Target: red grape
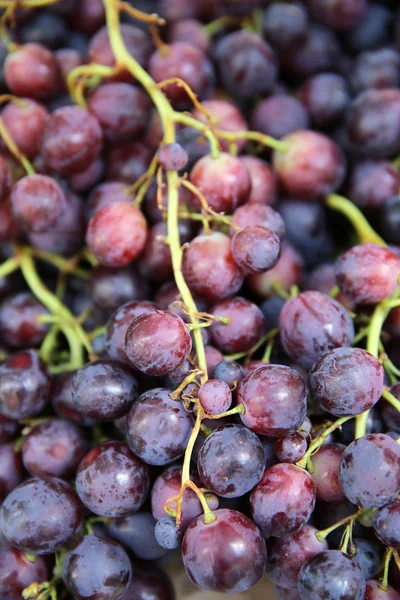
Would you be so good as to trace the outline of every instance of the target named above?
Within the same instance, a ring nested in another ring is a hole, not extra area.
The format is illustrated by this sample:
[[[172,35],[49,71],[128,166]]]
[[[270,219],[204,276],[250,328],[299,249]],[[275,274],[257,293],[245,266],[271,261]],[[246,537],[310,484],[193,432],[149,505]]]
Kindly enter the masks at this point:
[[[239,352],[248,352],[261,337],[264,331],[264,319],[261,310],[253,303],[241,297],[234,297],[229,299],[221,301],[212,308],[211,313],[216,319],[212,321],[211,330],[211,337],[216,346],[226,353],[231,354]],[[221,322],[218,318],[228,319],[228,323]]]
[[[280,257],[281,245],[278,236],[270,230],[262,226],[248,226],[236,232],[232,239],[231,246],[233,258],[244,273],[262,273],[271,270],[277,263]]]
[[[285,224],[280,214],[269,206],[264,205],[260,203],[251,203],[237,208],[233,214],[232,223],[238,227],[243,228],[250,226],[261,226],[270,230],[274,233],[281,239],[285,236]],[[232,230],[231,235],[234,236],[234,230]]]
[[[49,312],[30,292],[22,292],[7,297],[0,305],[0,331],[3,341],[9,346],[15,348],[31,347],[39,344],[43,339],[49,327],[49,323],[40,323],[40,317],[49,316]]]
[[[7,84],[11,91],[19,96],[26,96],[34,98],[47,98],[53,94],[56,90],[57,80],[57,65],[53,54],[41,44],[31,43],[24,45],[14,52],[9,54],[6,59],[4,67],[4,73]]]
[[[339,482],[339,468],[345,445],[332,443],[323,445],[312,457],[313,471],[312,476],[316,487],[317,499],[327,502],[343,502],[345,498]]]
[[[198,399],[201,406],[206,413],[212,415],[222,413],[230,409],[232,401],[232,394],[228,384],[226,382],[219,379],[210,379],[202,384],[198,392]]]
[[[250,177],[251,189],[247,202],[252,203],[265,204],[270,205],[274,204],[276,197],[276,179],[275,174],[266,162],[255,156],[241,156],[240,161],[246,168]]]
[[[20,151],[23,154],[29,159],[33,159],[38,153],[40,140],[48,113],[45,107],[37,102],[27,98],[23,98],[21,103],[10,102],[5,106],[1,112],[1,117],[9,134]]]
[[[132,301],[124,304],[117,309],[110,317],[107,323],[106,330],[106,350],[107,354],[111,359],[121,361],[129,364],[129,360],[125,351],[125,341],[126,331],[135,318],[144,314],[152,313],[156,311],[156,306],[153,302],[147,301]]]

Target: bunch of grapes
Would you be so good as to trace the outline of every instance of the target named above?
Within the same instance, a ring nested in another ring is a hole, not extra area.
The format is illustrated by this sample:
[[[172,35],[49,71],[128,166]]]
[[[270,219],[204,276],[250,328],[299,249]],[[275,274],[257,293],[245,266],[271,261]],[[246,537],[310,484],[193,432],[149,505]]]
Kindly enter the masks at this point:
[[[175,600],[174,586],[161,567],[179,553],[189,579],[204,592],[242,593],[268,575],[280,600],[400,600],[400,11],[392,0],[316,0],[267,2],[263,0],[0,0],[0,565],[0,600]]]

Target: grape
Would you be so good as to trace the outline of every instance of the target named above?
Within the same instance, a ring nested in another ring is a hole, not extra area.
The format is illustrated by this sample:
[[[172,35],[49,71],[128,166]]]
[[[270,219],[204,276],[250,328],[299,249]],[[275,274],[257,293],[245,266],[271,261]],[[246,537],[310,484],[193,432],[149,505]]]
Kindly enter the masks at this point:
[[[24,589],[34,582],[41,583],[48,580],[49,574],[49,568],[45,559],[40,556],[36,556],[34,561],[29,560],[22,551],[8,544],[3,536],[0,540],[0,591],[1,597],[5,600],[20,600]]]
[[[52,390],[52,395],[51,400],[53,409],[55,413],[64,419],[74,424],[83,426],[93,424],[93,421],[81,414],[74,403],[72,395],[72,386],[75,373],[74,371],[70,372],[66,372],[58,376],[54,383]]]
[[[374,541],[361,538],[354,538],[353,543],[356,550],[354,557],[363,572],[364,576],[366,580],[373,578],[379,573],[381,566],[381,556],[380,547],[378,543]]]
[[[6,444],[0,444],[0,500],[3,501],[6,496],[18,485],[24,480],[24,471],[21,459],[21,453],[15,450],[12,444]]]
[[[69,176],[77,173],[88,167],[99,155],[102,142],[102,131],[96,118],[87,110],[78,106],[66,106],[56,110],[46,119],[41,142],[41,154],[47,167],[61,176]]]
[[[103,84],[90,94],[88,101],[88,109],[97,119],[103,131],[104,137],[109,141],[114,142],[131,141],[139,137],[144,129],[144,125],[148,120],[150,112],[150,103],[146,94],[141,90],[129,84],[116,82]]]
[[[251,31],[239,30],[224,36],[215,46],[215,59],[220,72],[221,80],[224,86],[233,96],[243,100],[259,95],[264,95],[270,92],[277,77],[277,60],[274,52],[267,42],[263,40],[261,36]]]
[[[210,47],[210,41],[208,36],[204,30],[201,22],[193,18],[184,18],[171,24],[168,34],[168,43],[181,42],[186,43],[194,46],[200,49],[203,53],[208,54]]]
[[[205,412],[212,415],[222,413],[230,409],[232,401],[232,394],[229,386],[225,381],[217,379],[210,379],[200,386],[198,393],[198,399],[200,404]]]
[[[235,361],[231,360],[223,360],[214,367],[213,374],[214,379],[223,381],[232,389],[236,381],[236,386],[244,378],[243,370],[240,364]]]
[[[308,110],[313,125],[323,129],[330,128],[342,122],[347,108],[350,101],[350,95],[346,80],[340,75],[333,73],[319,73],[306,80],[299,90],[299,97]]]
[[[264,34],[269,42],[280,51],[290,50],[303,42],[306,38],[308,26],[308,20],[307,13],[303,5],[299,3],[292,4],[287,2],[277,2],[267,6],[264,12],[263,27]]]
[[[17,294],[8,296],[0,305],[0,330],[3,340],[9,347],[16,348],[20,348],[38,345],[43,339],[50,326],[46,323],[41,323],[39,319],[44,315],[48,316],[49,312],[33,295],[28,292],[21,292]]]
[[[156,310],[157,311],[136,317],[127,330],[125,338],[125,350],[129,360],[137,369],[147,374],[160,376],[168,373],[177,367],[189,356],[192,345],[190,334],[184,322],[180,317],[169,312]]]
[[[18,431],[18,423],[0,414],[0,444],[3,444],[13,439]]]
[[[329,503],[321,501],[317,501],[314,513],[315,525],[320,530],[330,527],[339,521],[355,514],[358,511],[357,506],[346,500],[342,502],[335,502]],[[338,526],[338,527],[328,535],[327,539],[331,547],[340,547],[342,537],[345,532],[346,525]],[[355,521],[353,527],[353,536],[357,536],[361,537],[365,536],[365,528],[361,525],[359,521]]]
[[[273,171],[266,162],[255,156],[241,156],[240,159],[241,163],[246,167],[250,178],[251,186],[251,190],[247,200],[248,204],[256,203],[257,204],[265,204],[270,205],[274,204],[276,197],[276,179]]]
[[[108,441],[97,446],[83,458],[78,468],[76,478],[76,490],[84,505],[97,515],[108,517],[120,517],[138,510],[145,500],[149,485],[149,475],[147,466],[139,459],[133,455],[125,443],[114,441]]]
[[[118,600],[126,589],[130,582],[132,574],[129,557],[120,545],[113,541],[92,535],[86,535],[75,548],[67,553],[64,560],[62,577],[67,588],[75,598]]]
[[[61,48],[54,53],[57,64],[59,75],[59,82],[58,84],[60,91],[68,92],[67,84],[66,84],[69,73],[75,68],[81,66],[83,62],[83,58],[81,54],[76,50],[71,48]]]
[[[129,301],[136,301],[145,299],[148,295],[148,290],[144,281],[131,266],[117,269],[100,266],[95,268],[92,272],[89,284],[91,299],[100,308],[107,311],[114,311],[123,304]]]
[[[1,117],[9,134],[18,148],[28,159],[32,159],[38,154],[39,148],[39,142],[48,113],[45,107],[39,103],[28,98],[23,98],[23,104],[10,102],[5,106],[1,112]]]
[[[0,204],[0,242],[9,242],[17,240],[21,235],[21,231],[19,226],[12,216],[10,203],[8,200],[6,203]]]
[[[364,160],[356,163],[350,175],[349,188],[348,194],[352,201],[364,210],[373,211],[381,209],[385,211],[387,204],[391,197],[396,195],[400,184],[400,177],[398,172],[389,161],[383,160]],[[391,241],[389,235],[387,240]]]
[[[202,105],[211,116],[216,128],[228,132],[237,133],[249,130],[247,124],[240,110],[233,103],[226,99],[212,98],[214,99],[202,101]],[[201,122],[208,123],[207,118],[205,114],[196,107],[192,113],[193,117]],[[220,147],[223,152],[229,152],[229,140],[220,139]],[[239,153],[245,148],[245,140],[239,139],[235,141]],[[242,157],[239,158],[243,165]]]
[[[361,53],[357,58],[349,76],[350,83],[355,93],[359,93],[365,90],[373,88],[376,89],[395,88],[399,87],[400,79],[398,72],[400,68],[400,56],[396,51],[389,48],[384,48],[374,51]]]
[[[282,53],[280,57],[282,62],[283,68],[292,76],[303,79],[314,74],[331,70],[336,70],[341,57],[342,51],[337,38],[332,31],[325,27],[318,25],[311,25],[308,29],[306,37],[302,43],[296,47],[296,51]]]
[[[256,305],[241,297],[235,297],[230,299],[224,300],[217,304],[212,308],[211,313],[214,317],[228,319],[228,323],[221,322],[217,319],[212,321],[211,330],[212,341],[223,351],[229,354],[233,354],[239,352],[245,352],[251,349],[260,338],[264,331],[264,319],[261,311]]]
[[[370,2],[367,7],[365,14],[353,28],[346,34],[345,38],[348,46],[355,52],[360,52],[364,50],[370,50],[376,48],[385,43],[388,38],[389,32],[388,33],[389,26],[392,22],[391,15],[387,8],[379,3],[375,2]]]
[[[321,0],[309,0],[308,4],[311,15],[316,20],[330,27],[339,31],[350,29],[356,25],[365,14],[368,4],[367,0],[336,0],[334,4],[328,4]]]
[[[267,228],[260,226],[248,226],[236,232],[232,239],[231,245],[232,255],[235,261],[244,273],[261,273],[272,269],[277,263],[279,259],[281,248],[280,241],[277,235]]]
[[[328,137],[320,133],[303,130],[298,130],[284,137],[285,148],[274,152],[273,163],[280,183],[285,191],[299,199],[306,200],[314,200],[319,197],[329,194],[337,190],[343,182],[345,171],[344,159],[340,148]]]
[[[247,226],[262,226],[270,230],[274,233],[281,239],[285,236],[285,224],[280,214],[271,207],[256,203],[252,204],[246,204],[235,211],[233,216],[232,223],[238,227],[243,228]]]
[[[104,6],[101,0],[81,0],[73,11],[74,15],[74,26],[81,31],[90,34],[100,29],[104,25],[105,19],[105,15]]]
[[[217,301],[233,295],[240,289],[243,281],[243,275],[233,259],[230,248],[230,241],[227,236],[219,232],[214,232],[209,235],[200,235],[193,239],[186,248],[183,257],[182,271],[186,282],[192,292],[207,301]]]
[[[190,174],[190,181],[202,192],[211,208],[217,212],[232,214],[235,209],[240,205],[245,203],[248,197],[250,190],[250,180],[248,172],[246,168],[237,157],[231,155],[226,153],[221,153],[217,159],[209,155],[202,157],[193,167]]]
[[[298,532],[290,534],[278,539],[271,539],[268,543],[267,547],[268,553],[267,569],[267,574],[269,578],[274,584],[286,589],[297,589],[297,583],[299,572],[304,563],[313,556],[329,548],[326,540],[318,541],[316,534],[318,530],[306,523]]]
[[[147,231],[147,224],[140,210],[135,206],[126,202],[117,202],[103,208],[90,220],[86,236],[86,240],[90,249],[102,265],[110,267],[120,267],[125,266],[137,258],[143,249],[146,241]]]
[[[339,477],[340,484],[345,495],[350,501],[363,508],[378,508],[390,502],[394,501],[400,492],[400,446],[388,436],[383,434],[369,434],[358,439],[349,444],[343,454],[340,466]]]
[[[383,590],[379,581],[370,580],[366,582],[365,600],[399,600],[400,595],[394,588],[389,585],[386,590]]]
[[[33,417],[39,413],[45,407],[49,400],[51,388],[51,379],[44,362],[39,357],[33,350],[27,350],[8,357],[0,366],[0,412],[5,416],[12,419],[24,419]]]
[[[156,524],[155,529],[155,534],[158,544],[163,548],[168,550],[172,550],[177,548],[181,545],[182,537],[183,537],[182,532],[179,527],[176,526],[175,520],[169,517],[161,518]]]
[[[384,382],[384,371],[382,366],[376,358],[364,350],[357,348],[338,348],[328,352],[318,359],[309,374],[309,385],[311,393],[322,409],[336,416],[351,415],[356,415],[368,410],[377,403],[382,394]]]
[[[29,175],[19,180],[13,188],[10,198],[12,214],[15,219],[25,230],[39,233],[49,230],[62,217],[67,205],[66,198],[60,187],[54,179],[43,175]]]
[[[113,519],[109,522],[107,531],[109,536],[130,549],[136,557],[142,560],[156,560],[166,555],[167,551],[159,546],[155,537],[155,529],[156,521],[150,512],[140,512],[116,519]]]
[[[354,326],[350,317],[342,305],[328,296],[315,291],[309,291],[302,293],[286,302],[280,314],[281,341],[286,353],[297,363],[306,368],[310,368],[318,358],[328,351],[338,347],[346,347],[351,345],[354,337]]]
[[[87,204],[87,215],[89,219],[99,212],[105,207],[115,203],[123,202],[130,203],[131,201],[131,197],[125,193],[126,186],[121,182],[117,181],[107,181],[95,187],[90,193]]]
[[[113,144],[107,154],[106,159],[106,177],[111,181],[118,181],[123,182],[129,185],[135,183],[147,170],[150,164],[152,157],[152,153],[149,148],[140,142],[133,142],[135,143]]]
[[[339,480],[339,469],[345,446],[341,444],[329,443],[322,446],[315,455],[312,456],[313,471],[312,475],[316,488],[317,499],[329,502],[341,502],[346,499],[341,488]]]
[[[308,520],[314,508],[316,496],[315,486],[311,476],[306,471],[291,464],[282,463],[272,466],[266,470],[260,482],[255,486],[250,495],[250,508],[253,519],[262,532],[265,538],[274,537],[280,538],[292,533],[296,533]]]
[[[186,152],[179,143],[172,143],[160,147],[158,151],[158,161],[161,167],[166,170],[182,170],[186,165],[188,161],[188,157]]]
[[[148,569],[143,569],[143,565],[132,565],[132,578],[120,600],[175,600],[175,592],[171,581],[167,575],[161,570],[154,566]]]
[[[264,540],[256,526],[245,516],[235,510],[221,509],[215,512],[216,519],[213,523],[205,524],[201,515],[188,527],[183,541],[182,550],[183,562],[187,573],[192,582],[203,590],[230,593],[244,592],[254,585],[264,574],[267,553]]]
[[[265,457],[262,445],[256,435],[241,425],[229,424],[217,429],[207,437],[198,455],[198,468],[200,477],[205,487],[213,491],[220,496],[227,498],[241,497],[253,488],[260,480],[263,475],[265,466]]]
[[[393,548],[400,548],[400,501],[394,501],[378,509],[374,515],[373,520],[373,526],[375,534],[382,543]]]
[[[306,415],[307,393],[305,384],[301,376],[294,370],[286,366],[274,365],[266,365],[248,374],[240,383],[238,387],[238,404],[243,403],[246,412],[240,415],[243,424],[255,432],[264,435],[278,437],[295,433],[302,423]]]
[[[264,134],[280,139],[298,130],[304,130],[308,128],[309,124],[309,116],[304,104],[294,97],[283,93],[278,93],[270,96],[259,103],[252,114],[251,119],[251,128]]]
[[[400,239],[400,235],[399,233],[400,229],[399,225],[400,219],[400,199],[398,195],[392,197],[387,199],[380,212],[379,217],[379,222],[380,230],[383,234],[386,240],[393,243],[398,243]],[[397,178],[396,180],[396,186],[397,184]]]
[[[33,554],[50,554],[62,548],[71,538],[81,526],[82,516],[82,507],[71,486],[62,480],[54,478],[43,480],[33,478],[26,481],[18,486],[7,496],[2,505],[0,513],[1,530],[10,543],[25,552]]]
[[[145,314],[149,314],[155,312],[156,306],[153,302],[147,301],[135,301],[126,303],[121,306],[112,314],[107,323],[106,330],[106,351],[109,358],[130,364],[125,351],[125,338],[126,332],[130,324],[135,318]]]
[[[71,423],[58,419],[54,419],[34,426],[24,438],[22,448],[22,457],[25,468],[32,476],[42,478],[54,477],[69,478],[74,477],[78,464],[88,450],[88,446],[82,431]]]
[[[152,226],[149,230],[144,248],[140,258],[139,270],[147,279],[159,282],[170,280],[173,276],[173,269],[170,249],[167,241],[168,232],[166,223],[160,222]],[[181,242],[184,243],[184,236],[181,235]],[[179,228],[180,232],[183,229],[182,224]]]
[[[347,123],[347,135],[355,150],[369,158],[389,158],[400,151],[400,143],[399,139],[400,129],[400,92],[396,89],[386,89],[380,90],[368,89],[357,96],[353,101],[348,112]]]
[[[75,373],[72,384],[72,396],[76,409],[86,417],[100,421],[109,421],[119,418],[127,413],[137,397],[137,384],[131,370],[123,364],[113,361],[98,360],[83,367]]]
[[[295,463],[299,461],[304,455],[307,449],[307,441],[302,435],[296,432],[292,435],[285,437],[278,438],[276,442],[275,450],[277,458],[280,462]]]
[[[128,416],[128,422],[127,441],[132,451],[148,464],[157,465],[166,465],[183,455],[192,429],[192,419],[190,414],[186,412],[181,403],[171,399],[168,390],[161,388],[156,388],[141,395],[132,408]]]
[[[363,600],[365,589],[365,579],[361,570],[357,562],[353,559],[348,557],[339,550],[325,550],[311,557],[303,566],[300,571],[298,585],[299,590],[302,600],[325,600],[329,598],[332,600]]]
[[[41,44],[30,43],[24,45],[8,55],[4,65],[4,74],[7,85],[13,93],[19,96],[26,96],[38,99],[50,97],[56,89],[57,79],[57,67],[54,55]]]
[[[260,274],[250,275],[247,279],[247,283],[252,291],[257,295],[263,298],[267,298],[272,295],[276,284],[288,291],[294,285],[298,285],[302,276],[303,264],[302,258],[294,248],[288,244],[283,244],[281,248],[281,255],[275,267],[269,271]]]

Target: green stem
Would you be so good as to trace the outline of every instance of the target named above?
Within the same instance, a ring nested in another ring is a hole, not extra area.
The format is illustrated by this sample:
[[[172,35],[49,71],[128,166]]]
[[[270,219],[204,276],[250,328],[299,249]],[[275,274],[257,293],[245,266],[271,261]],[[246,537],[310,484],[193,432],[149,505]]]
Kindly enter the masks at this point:
[[[0,278],[2,278],[6,277],[16,271],[20,266],[20,260],[18,256],[14,257],[9,258],[0,265]]]
[[[306,468],[308,461],[311,457],[321,446],[326,438],[334,431],[340,427],[344,423],[353,418],[353,415],[342,417],[333,423],[322,432],[310,445],[307,451],[302,459],[295,464],[301,468]]]
[[[378,235],[365,218],[361,211],[351,201],[344,197],[336,194],[330,194],[325,200],[325,204],[329,207],[341,213],[347,217],[353,226],[357,233],[361,244],[371,243],[373,244],[385,246],[387,245],[383,239]]]
[[[10,135],[7,129],[4,124],[3,120],[0,117],[0,136],[3,140],[9,150],[14,156],[17,160],[17,161],[21,163],[25,170],[28,175],[32,175],[36,173],[32,165],[25,155],[21,153],[19,149]]]
[[[386,592],[388,588],[388,584],[389,566],[394,552],[394,548],[386,548],[385,554],[384,561],[383,575],[382,580],[379,586],[382,590]]]
[[[400,412],[400,401],[391,393],[387,387],[384,387],[382,394],[382,397]]]
[[[258,342],[247,352],[242,352],[230,355],[226,355],[224,358],[227,360],[238,360],[247,356],[252,356],[259,348],[263,346],[264,343],[270,340],[275,338],[279,333],[279,328],[275,328],[263,335]]]
[[[235,407],[234,408],[219,414],[213,415],[206,415],[205,418],[210,419],[219,419],[233,415],[238,414],[245,414],[245,409],[244,405],[241,403]]]
[[[351,523],[358,519],[367,509],[361,509],[357,512],[344,518],[328,528],[319,531],[315,534],[318,540],[321,542],[326,539],[328,535],[339,527],[343,525]]]

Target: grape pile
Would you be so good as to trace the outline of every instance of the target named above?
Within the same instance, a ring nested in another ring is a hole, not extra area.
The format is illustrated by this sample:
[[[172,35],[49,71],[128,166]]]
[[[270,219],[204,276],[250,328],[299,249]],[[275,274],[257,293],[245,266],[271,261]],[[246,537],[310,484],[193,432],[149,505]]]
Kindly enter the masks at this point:
[[[206,593],[244,593],[267,576],[280,600],[400,600],[400,11],[395,0],[0,0],[0,600],[175,600],[174,586],[162,568],[178,555],[190,581]]]

